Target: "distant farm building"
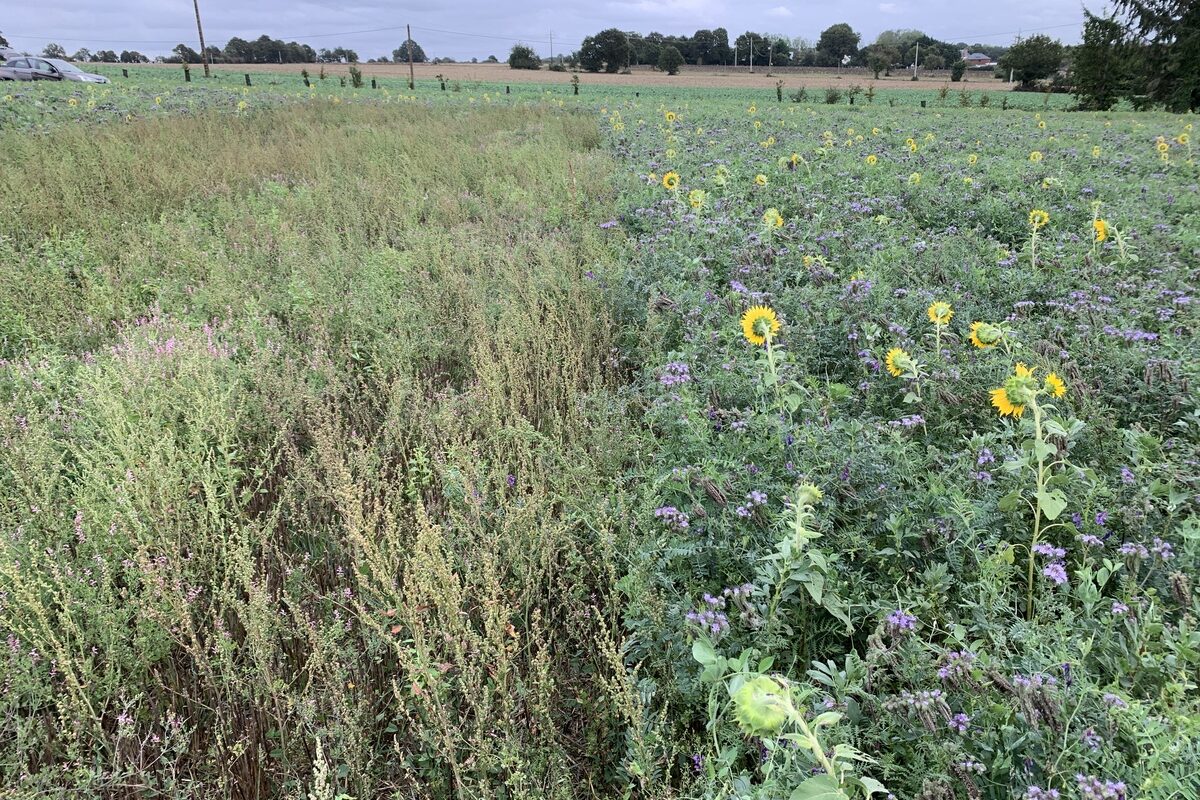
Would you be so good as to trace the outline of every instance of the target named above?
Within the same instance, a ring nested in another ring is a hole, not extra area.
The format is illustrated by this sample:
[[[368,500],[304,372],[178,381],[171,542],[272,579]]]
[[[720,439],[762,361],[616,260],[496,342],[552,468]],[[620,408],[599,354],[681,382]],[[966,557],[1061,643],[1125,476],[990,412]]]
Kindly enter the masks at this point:
[[[988,66],[995,63],[991,57],[982,53],[971,53],[967,48],[961,49],[961,59],[970,67]]]

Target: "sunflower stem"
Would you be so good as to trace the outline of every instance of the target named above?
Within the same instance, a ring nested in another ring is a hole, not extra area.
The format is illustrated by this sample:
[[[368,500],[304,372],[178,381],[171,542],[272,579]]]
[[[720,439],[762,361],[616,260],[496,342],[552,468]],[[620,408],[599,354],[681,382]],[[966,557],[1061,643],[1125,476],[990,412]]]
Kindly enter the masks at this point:
[[[1037,466],[1035,476],[1036,489],[1032,538],[1028,550],[1026,619],[1033,619],[1033,594],[1035,566],[1035,554],[1034,549],[1038,543],[1041,532],[1042,500],[1045,484],[1045,460],[1043,452],[1042,412],[1035,395],[1030,402],[1034,416],[1035,450],[1037,458]]]

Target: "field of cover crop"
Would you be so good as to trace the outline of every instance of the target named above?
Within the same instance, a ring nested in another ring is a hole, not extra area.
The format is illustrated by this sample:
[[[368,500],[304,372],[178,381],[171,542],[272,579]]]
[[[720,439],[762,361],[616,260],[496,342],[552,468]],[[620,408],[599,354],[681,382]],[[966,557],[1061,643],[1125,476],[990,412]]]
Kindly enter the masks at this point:
[[[1195,356],[1200,255],[1200,182],[1189,117],[1065,112],[1062,99],[1015,94],[1007,109],[938,91],[794,102],[774,91],[538,88],[422,83],[370,89],[175,85],[150,72],[96,91],[8,85],[0,102],[0,534],[0,774],[10,797],[627,798],[1136,800],[1200,795],[1200,476],[1200,367]]]

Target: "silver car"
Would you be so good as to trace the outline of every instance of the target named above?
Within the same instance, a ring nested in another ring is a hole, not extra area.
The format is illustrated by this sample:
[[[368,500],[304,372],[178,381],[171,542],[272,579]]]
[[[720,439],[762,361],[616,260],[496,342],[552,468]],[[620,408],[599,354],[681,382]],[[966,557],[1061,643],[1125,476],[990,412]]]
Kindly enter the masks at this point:
[[[33,57],[19,57],[6,62],[0,69],[0,80],[8,80],[27,81],[31,80],[72,81],[91,83],[109,83],[108,79],[103,76],[85,72],[73,64],[64,60]]]

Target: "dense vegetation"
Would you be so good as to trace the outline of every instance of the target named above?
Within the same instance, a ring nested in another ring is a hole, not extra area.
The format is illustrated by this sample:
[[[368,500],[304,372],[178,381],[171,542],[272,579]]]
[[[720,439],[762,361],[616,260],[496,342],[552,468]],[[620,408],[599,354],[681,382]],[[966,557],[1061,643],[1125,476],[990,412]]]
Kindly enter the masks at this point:
[[[943,92],[879,95],[855,106],[784,102],[782,92],[619,90],[575,97],[568,86],[360,91],[315,78],[313,87],[178,87],[162,71],[132,70],[132,81],[108,87],[23,85],[0,100],[0,194],[40,200],[0,207],[0,637],[1,774],[14,797],[637,798],[1104,800],[1187,797],[1200,793],[1198,601],[1200,405],[1195,347],[1200,201],[1189,119],[1160,114],[1066,114],[1024,94],[1027,111],[969,107]]]

